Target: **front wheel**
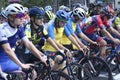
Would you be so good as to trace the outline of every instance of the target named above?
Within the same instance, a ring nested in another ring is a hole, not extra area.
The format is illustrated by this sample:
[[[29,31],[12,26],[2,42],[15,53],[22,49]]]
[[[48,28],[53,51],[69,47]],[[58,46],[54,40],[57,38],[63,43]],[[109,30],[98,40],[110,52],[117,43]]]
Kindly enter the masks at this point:
[[[45,75],[44,76],[42,79],[43,80],[72,80],[68,75],[61,71],[50,71],[52,72],[48,73]],[[41,76],[38,76],[37,80],[41,80]],[[42,74],[42,76],[43,76],[43,75]]]
[[[62,69],[62,71],[67,70],[68,74],[72,79],[73,80],[93,80],[91,75],[89,71],[80,64],[75,63],[71,63],[67,65]]]
[[[113,80],[113,78],[111,70],[107,63],[102,59],[98,57],[88,56],[90,57],[87,56],[85,57],[78,63],[81,64],[89,70],[89,71],[92,75],[93,79],[97,80],[98,79],[112,80]]]

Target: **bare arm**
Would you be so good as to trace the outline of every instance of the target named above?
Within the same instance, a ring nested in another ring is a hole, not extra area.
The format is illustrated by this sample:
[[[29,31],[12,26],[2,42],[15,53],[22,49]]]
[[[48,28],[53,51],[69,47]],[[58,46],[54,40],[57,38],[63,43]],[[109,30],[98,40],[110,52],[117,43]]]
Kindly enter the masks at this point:
[[[44,54],[37,49],[32,42],[27,39],[24,41],[23,42],[24,44],[32,53],[33,54],[38,58],[41,60],[41,56],[44,55]]]
[[[117,25],[118,32],[120,33],[120,25]]]
[[[86,47],[80,40],[75,34],[72,34],[75,39],[79,44],[82,48],[86,48]]]
[[[113,41],[114,41],[114,39],[111,35],[106,29],[102,29],[103,34],[108,37]]]
[[[58,47],[63,50],[69,50],[66,48],[55,40],[54,38],[53,40]]]
[[[85,34],[81,33],[79,33],[79,36],[83,39],[90,43],[94,44],[97,43],[88,38]]]
[[[81,50],[81,47],[72,35],[71,35],[67,37],[69,38],[69,40],[79,49]]]
[[[53,40],[49,37],[47,40],[57,51],[60,51],[60,49]]]
[[[109,28],[112,33],[115,34],[119,37],[120,37],[120,33],[112,27]]]

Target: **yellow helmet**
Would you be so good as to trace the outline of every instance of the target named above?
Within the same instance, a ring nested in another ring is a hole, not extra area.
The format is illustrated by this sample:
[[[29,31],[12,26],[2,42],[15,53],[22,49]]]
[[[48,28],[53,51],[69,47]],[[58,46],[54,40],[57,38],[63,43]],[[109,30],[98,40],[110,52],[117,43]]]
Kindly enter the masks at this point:
[[[45,17],[49,20],[51,20],[54,16],[54,14],[50,11],[45,11]]]

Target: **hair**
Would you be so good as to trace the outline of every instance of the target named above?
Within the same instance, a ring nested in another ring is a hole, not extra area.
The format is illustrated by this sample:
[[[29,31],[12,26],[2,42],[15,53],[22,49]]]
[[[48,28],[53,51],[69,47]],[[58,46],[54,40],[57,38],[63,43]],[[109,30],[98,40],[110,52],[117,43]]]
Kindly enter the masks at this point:
[[[54,26],[57,32],[58,34],[58,32],[57,28],[61,27],[59,25],[59,21],[56,17],[55,19]]]

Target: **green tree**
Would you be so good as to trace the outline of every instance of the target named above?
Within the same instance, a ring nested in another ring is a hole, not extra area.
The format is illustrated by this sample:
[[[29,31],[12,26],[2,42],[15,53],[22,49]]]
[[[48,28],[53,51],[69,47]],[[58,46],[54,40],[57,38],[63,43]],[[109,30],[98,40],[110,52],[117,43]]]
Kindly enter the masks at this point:
[[[53,0],[22,0],[21,3],[22,4],[27,7],[37,6],[44,7],[47,5],[52,5],[53,4]]]

